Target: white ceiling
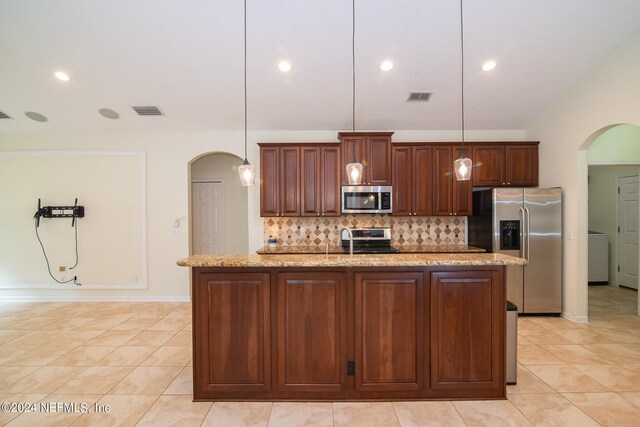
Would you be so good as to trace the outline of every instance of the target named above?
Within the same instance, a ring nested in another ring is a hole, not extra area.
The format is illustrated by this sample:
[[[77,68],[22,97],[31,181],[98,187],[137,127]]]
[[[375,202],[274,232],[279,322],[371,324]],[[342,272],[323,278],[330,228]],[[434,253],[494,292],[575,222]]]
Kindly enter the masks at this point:
[[[242,0],[1,0],[0,5],[0,109],[14,118],[0,121],[0,132],[235,130],[243,127],[242,68]],[[640,0],[465,0],[465,101],[467,129],[522,129],[607,53],[635,30],[640,22]],[[371,130],[443,130],[460,128],[460,69],[459,2],[454,0],[356,0],[357,128]],[[248,126],[250,130],[347,130],[351,128],[351,0],[248,0]],[[134,105],[158,105],[167,117],[138,117],[130,107]],[[406,103],[409,91],[434,91],[428,104]],[[120,112],[120,120],[109,120],[96,113],[103,106]],[[50,118],[46,124],[25,118],[24,111],[35,111]],[[72,81],[64,85],[52,76],[60,68],[72,75]],[[290,59],[294,69],[285,75],[276,68],[280,59]],[[486,59],[495,59],[499,65],[491,74],[479,70]],[[396,67],[387,74],[378,69],[380,61],[392,58]]]

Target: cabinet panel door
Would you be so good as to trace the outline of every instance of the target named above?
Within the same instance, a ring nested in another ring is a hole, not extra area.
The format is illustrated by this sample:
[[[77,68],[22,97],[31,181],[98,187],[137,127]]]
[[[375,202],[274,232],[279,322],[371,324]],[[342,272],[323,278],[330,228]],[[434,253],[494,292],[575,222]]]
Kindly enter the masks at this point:
[[[507,185],[516,186],[538,186],[538,147],[529,145],[517,145],[505,144],[506,177]]]
[[[392,146],[393,177],[392,183],[393,187],[393,215],[405,216],[409,215],[413,212],[412,201],[413,188],[412,169],[412,147],[408,146]]]
[[[291,391],[311,391],[341,392],[346,388],[347,332],[346,274],[342,273],[284,273],[278,275],[278,390]]]
[[[279,189],[279,149],[276,147],[260,147],[260,215],[264,217],[271,217],[275,216],[279,213],[278,209],[279,197],[278,199]]]
[[[472,173],[473,186],[485,186],[489,187],[494,186],[501,186],[506,185],[504,169],[505,171],[505,166],[504,161],[505,157],[504,146],[477,145],[473,147],[473,157],[474,167]]]
[[[433,150],[433,215],[448,215],[453,212],[452,191],[453,180],[452,178],[453,166],[452,147],[434,147]]]
[[[202,273],[195,276],[194,285],[194,317],[199,335],[194,338],[196,364],[199,370],[194,373],[197,383],[194,388],[197,399],[202,393],[213,392],[234,392],[267,391],[271,390],[270,345],[270,280],[268,273]]]
[[[359,391],[394,391],[421,390],[423,383],[423,321],[424,305],[423,272],[393,273],[355,273],[355,388]]]
[[[321,151],[319,147],[301,147],[301,180],[300,184],[301,190],[301,216],[318,216],[321,212],[321,177],[320,173],[321,169]]]
[[[503,286],[498,271],[452,271],[431,273],[431,365],[430,380],[432,390],[461,391],[463,396],[465,390],[499,390],[505,387],[504,379],[501,373],[504,362],[504,342],[500,340],[506,314],[506,305]]]
[[[353,161],[363,163],[363,171],[362,186],[366,180],[368,175],[366,163],[367,160],[366,155],[366,137],[344,137],[341,139],[342,145],[342,161],[341,167],[342,185],[348,185],[348,179],[346,175],[346,165],[353,162]]]
[[[467,216],[472,214],[472,180],[464,181],[458,181],[456,178],[455,173],[452,173],[453,199],[453,214],[459,216]],[[471,147],[465,148],[465,155],[473,161],[474,152]],[[462,154],[461,148],[454,148],[454,158],[459,158]]]
[[[300,146],[292,146],[290,147],[281,147],[280,164],[280,181],[279,185],[280,207],[280,212],[281,216],[300,216]]]
[[[391,185],[391,152],[390,137],[367,137],[367,155],[366,159],[368,163],[366,176],[368,185],[375,186],[386,186]]]
[[[433,173],[433,156],[431,147],[426,147],[416,146],[413,150],[413,178],[414,182],[413,189],[413,215],[428,216],[433,214],[433,188],[434,184],[432,175]]]
[[[341,163],[340,158],[340,147],[336,146],[334,147],[322,147],[321,168],[322,173],[321,178],[321,203],[322,209],[321,214],[325,216],[341,216],[341,202],[340,167]]]

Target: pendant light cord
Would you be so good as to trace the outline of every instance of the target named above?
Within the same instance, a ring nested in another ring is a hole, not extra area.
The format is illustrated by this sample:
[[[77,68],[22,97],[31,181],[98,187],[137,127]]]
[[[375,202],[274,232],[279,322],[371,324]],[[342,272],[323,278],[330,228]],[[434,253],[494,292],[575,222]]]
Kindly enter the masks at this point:
[[[247,163],[247,23],[246,0],[244,0],[244,147],[245,157],[244,162]]]
[[[463,0],[460,0],[460,14],[461,54],[461,119],[462,141],[462,158],[466,157],[465,156],[464,150],[465,140],[465,125],[464,102],[464,41],[463,18]]]
[[[352,98],[352,131],[355,135],[355,114],[356,92],[356,85],[355,62],[355,0],[352,0],[352,85],[353,89]],[[356,161],[355,150],[355,146],[354,144],[353,155],[353,163],[357,162]]]

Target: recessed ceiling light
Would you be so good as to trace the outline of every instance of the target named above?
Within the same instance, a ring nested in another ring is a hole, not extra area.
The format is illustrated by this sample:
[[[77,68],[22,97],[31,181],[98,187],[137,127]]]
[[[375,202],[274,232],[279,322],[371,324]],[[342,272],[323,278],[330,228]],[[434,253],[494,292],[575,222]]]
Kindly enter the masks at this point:
[[[489,60],[482,65],[482,70],[485,71],[489,71],[493,70],[496,66],[496,62],[492,60]]]
[[[102,108],[98,110],[99,114],[106,118],[112,119],[114,120],[120,118],[119,114],[115,111],[107,108]]]
[[[291,63],[287,61],[281,61],[278,65],[279,70],[283,72],[287,72],[291,71],[292,67]]]
[[[386,72],[392,70],[394,65],[392,61],[388,60],[385,61],[380,64],[380,68],[381,70]]]
[[[70,81],[70,76],[66,73],[62,71],[56,71],[54,74],[55,77],[60,80],[66,82]]]
[[[34,112],[29,111],[24,113],[29,118],[35,121],[40,122],[46,122],[49,120],[44,115]]]

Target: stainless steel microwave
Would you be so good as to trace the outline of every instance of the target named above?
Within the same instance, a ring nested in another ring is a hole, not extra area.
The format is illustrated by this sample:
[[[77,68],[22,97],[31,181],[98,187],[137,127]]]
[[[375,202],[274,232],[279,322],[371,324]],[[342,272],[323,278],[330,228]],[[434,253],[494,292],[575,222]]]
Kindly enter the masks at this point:
[[[342,186],[341,196],[341,201],[342,213],[381,214],[388,213],[392,213],[392,186]]]

